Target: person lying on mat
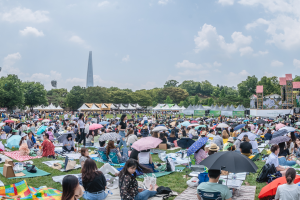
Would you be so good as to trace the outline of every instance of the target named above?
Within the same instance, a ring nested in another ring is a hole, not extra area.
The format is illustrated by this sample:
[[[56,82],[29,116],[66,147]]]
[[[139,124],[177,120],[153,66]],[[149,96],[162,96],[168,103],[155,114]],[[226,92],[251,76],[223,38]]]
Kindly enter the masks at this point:
[[[140,174],[145,173],[150,173],[151,169],[145,167],[139,164],[136,160],[132,159],[129,159],[126,163],[122,170],[120,172],[119,176],[119,180],[120,196],[122,200],[130,200],[147,199],[151,197],[156,195],[157,191],[157,185],[153,188],[152,183],[149,189],[145,190],[138,188],[138,183],[136,179],[137,175],[136,171],[138,171]]]
[[[101,171],[99,171],[95,162],[95,161],[90,158],[86,159],[86,160],[82,169],[82,181],[85,191],[83,195],[83,198],[89,200],[101,200],[106,198],[108,194],[106,192],[105,194],[106,184],[106,179],[104,175]]]
[[[222,200],[232,200],[232,194],[228,188],[227,186],[223,185],[218,183],[221,173],[221,168],[220,170],[216,170],[210,169],[212,170],[208,170],[208,174],[209,180],[208,182],[203,182],[197,186],[197,196],[199,200],[201,200],[201,192],[205,192],[220,193]]]
[[[75,144],[73,140],[72,139],[72,134],[68,134],[67,137],[63,142],[63,150],[68,152],[73,151],[74,151],[75,147]]]
[[[74,200],[79,199],[82,197],[84,190],[84,189],[79,183],[78,178],[72,175],[68,175],[64,177],[62,181],[62,188],[63,188],[61,200]]]

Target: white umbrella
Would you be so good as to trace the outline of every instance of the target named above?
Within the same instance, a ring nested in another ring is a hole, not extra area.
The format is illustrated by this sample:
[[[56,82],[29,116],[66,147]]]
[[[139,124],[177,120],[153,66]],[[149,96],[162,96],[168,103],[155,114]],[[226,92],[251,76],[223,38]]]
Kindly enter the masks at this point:
[[[156,127],[151,131],[156,132],[168,130],[165,126],[158,126]]]
[[[188,125],[188,127],[190,127],[194,126],[195,127],[200,125],[195,123],[193,124]]]
[[[216,126],[219,128],[225,128],[230,127],[228,125],[224,123],[221,123]]]
[[[293,127],[286,126],[284,127],[278,130],[286,129],[288,132],[294,132],[296,129]]]
[[[42,122],[49,122],[51,120],[47,119],[43,119],[45,120],[42,120]]]

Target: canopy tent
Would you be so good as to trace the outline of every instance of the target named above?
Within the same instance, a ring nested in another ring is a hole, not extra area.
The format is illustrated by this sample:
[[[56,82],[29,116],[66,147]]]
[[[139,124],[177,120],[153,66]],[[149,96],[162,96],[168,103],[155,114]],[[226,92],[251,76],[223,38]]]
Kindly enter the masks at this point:
[[[223,105],[223,103],[220,108],[220,110],[224,110],[225,108]]]
[[[135,108],[138,109],[144,109],[138,104],[136,104]]]
[[[100,108],[94,104],[92,104],[92,105],[89,109],[89,110],[94,111],[100,111]]]
[[[124,107],[121,103],[119,109],[122,110],[126,110],[128,108]]]
[[[137,108],[133,107],[130,103],[127,108],[129,110],[135,110]]]
[[[83,104],[80,108],[77,109],[80,111],[88,111],[89,109],[90,108],[85,105],[87,104]]]
[[[232,109],[227,105],[226,108],[225,107],[222,111],[221,109],[221,115],[228,116],[226,117],[230,116],[233,116],[233,111],[232,113],[233,109]]]
[[[184,108],[183,113],[186,115],[190,115],[194,114],[194,110],[192,105],[189,105],[185,110]]]
[[[55,109],[59,110],[63,110],[63,108],[62,108],[58,105],[59,106]]]
[[[236,109],[233,110],[236,111],[243,111],[246,110],[242,107],[241,106],[240,104]]]
[[[217,105],[213,108],[211,109],[213,110],[220,110],[219,106]]]
[[[171,106],[171,110],[182,110],[182,108],[177,105],[176,103],[172,108]]]
[[[113,104],[111,104],[110,108],[113,109],[119,109]]]
[[[43,107],[41,106],[36,106],[38,107],[34,107],[33,110],[43,110]]]
[[[213,109],[214,107],[213,103],[210,108]]]
[[[161,110],[161,108],[159,104],[157,106],[152,109],[154,110]]]
[[[235,108],[232,104],[230,107],[231,109],[235,109]]]

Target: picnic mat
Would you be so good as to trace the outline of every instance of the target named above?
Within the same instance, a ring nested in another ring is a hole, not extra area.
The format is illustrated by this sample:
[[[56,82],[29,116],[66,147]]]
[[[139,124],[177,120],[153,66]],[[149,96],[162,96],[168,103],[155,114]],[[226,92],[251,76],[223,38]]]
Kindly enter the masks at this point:
[[[58,183],[62,184],[62,181],[65,176],[68,175],[72,175],[78,178],[81,177],[81,174],[65,174],[67,175],[54,176],[52,178],[53,181]]]
[[[125,165],[125,163],[117,164],[105,162],[100,158],[98,157],[91,157],[91,159],[93,159],[95,161],[102,163],[107,163],[111,165],[111,166],[120,167]]]
[[[20,156],[20,152],[18,151],[14,151],[10,152],[5,152],[5,155],[15,160],[20,161],[20,162],[29,160],[38,158],[42,158],[42,156],[37,156],[33,157],[29,156]]]
[[[234,200],[254,200],[255,198],[255,196],[256,186],[241,186],[240,191],[235,194],[232,198]],[[197,195],[197,189],[196,187],[190,188],[192,187],[188,187],[187,189],[183,191],[180,195],[179,195],[173,200],[198,200]]]
[[[111,189],[109,190],[113,193],[111,194],[110,194],[104,199],[107,200],[120,200],[120,189],[118,188],[116,189]],[[161,200],[164,198],[160,197],[154,197],[156,196],[149,198],[147,199],[150,200]]]
[[[21,172],[25,174],[25,176],[17,177],[13,177],[7,179],[25,178],[31,178],[33,177],[46,176],[51,174],[49,173],[39,169],[36,167],[34,167],[38,170],[37,171],[36,173],[31,173],[26,170],[24,170]],[[3,176],[3,167],[0,167],[0,172]]]
[[[52,161],[46,161],[41,163],[48,165],[46,166],[48,166],[52,168],[53,164],[58,163],[63,164],[66,162],[62,160],[54,160]],[[74,169],[78,169],[81,168],[81,165],[77,164],[76,165]],[[61,172],[67,171],[64,169],[60,169]]]
[[[0,187],[3,186],[4,186],[4,184],[0,179]]]

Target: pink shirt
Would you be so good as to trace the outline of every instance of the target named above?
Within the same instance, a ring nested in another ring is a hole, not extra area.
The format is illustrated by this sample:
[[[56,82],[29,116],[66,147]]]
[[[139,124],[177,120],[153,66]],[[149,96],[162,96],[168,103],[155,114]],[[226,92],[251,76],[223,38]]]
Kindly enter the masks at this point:
[[[200,149],[197,154],[196,152],[194,155],[196,162],[196,164],[198,164],[204,159],[208,156],[206,152],[202,149]]]
[[[53,141],[54,139],[53,133],[50,131],[46,132],[49,134],[49,140]]]

